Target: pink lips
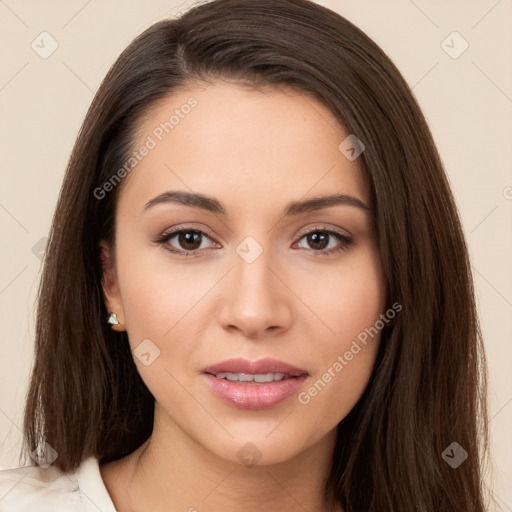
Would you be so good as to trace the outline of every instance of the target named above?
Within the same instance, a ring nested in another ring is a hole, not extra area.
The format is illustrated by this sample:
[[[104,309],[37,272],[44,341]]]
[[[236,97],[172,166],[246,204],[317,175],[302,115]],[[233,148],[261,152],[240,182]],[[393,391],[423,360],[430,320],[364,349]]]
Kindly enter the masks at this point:
[[[309,374],[306,370],[277,360],[268,358],[254,362],[239,358],[227,360],[204,369],[203,374],[213,393],[224,402],[241,409],[263,409],[275,406],[288,398],[300,388]],[[283,380],[264,383],[230,381],[214,376],[220,373],[236,373],[257,374],[280,373],[286,375]]]

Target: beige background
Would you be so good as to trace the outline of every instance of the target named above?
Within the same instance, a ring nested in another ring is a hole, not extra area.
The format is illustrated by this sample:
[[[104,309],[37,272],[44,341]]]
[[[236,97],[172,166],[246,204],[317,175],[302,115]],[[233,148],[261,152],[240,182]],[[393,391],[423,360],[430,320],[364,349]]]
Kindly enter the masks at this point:
[[[503,511],[512,511],[512,456],[512,381],[511,376],[512,284],[512,171],[512,0],[440,1],[412,0],[374,1],[323,0],[318,2],[334,9],[360,27],[386,51],[411,86],[428,119],[443,160],[458,203],[470,249],[490,373],[490,409],[492,436],[493,479],[488,481]],[[40,241],[47,235],[67,160],[85,112],[110,65],[134,37],[156,21],[176,14],[180,5],[183,10],[190,2],[167,0],[124,1],[76,0],[70,1],[0,0],[1,66],[0,70],[1,152],[0,226],[2,241],[0,276],[0,302],[3,337],[0,346],[0,467],[15,466],[21,440],[20,427],[33,350],[35,297],[40,269]],[[44,60],[30,45],[45,30],[59,43],[56,51]],[[469,46],[465,52],[453,59],[467,41]]]

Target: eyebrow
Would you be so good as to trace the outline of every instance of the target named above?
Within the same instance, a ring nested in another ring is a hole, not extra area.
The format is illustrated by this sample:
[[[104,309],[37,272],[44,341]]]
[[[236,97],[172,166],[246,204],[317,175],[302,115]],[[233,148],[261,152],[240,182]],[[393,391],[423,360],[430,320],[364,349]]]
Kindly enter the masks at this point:
[[[143,212],[158,204],[167,203],[174,203],[204,210],[216,214],[227,215],[227,210],[223,203],[213,197],[198,193],[192,193],[184,191],[167,191],[157,196],[146,203],[143,208]],[[356,207],[366,212],[371,212],[370,207],[366,205],[363,201],[353,196],[345,194],[335,194],[337,195],[322,196],[304,200],[292,202],[287,205],[283,211],[283,217],[296,216],[302,214],[340,205],[344,205]]]

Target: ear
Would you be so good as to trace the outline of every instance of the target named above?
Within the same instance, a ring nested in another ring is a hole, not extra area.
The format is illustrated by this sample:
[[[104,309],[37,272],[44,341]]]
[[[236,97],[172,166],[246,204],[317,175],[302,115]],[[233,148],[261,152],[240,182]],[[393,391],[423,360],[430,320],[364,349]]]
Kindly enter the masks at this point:
[[[102,286],[105,305],[108,313],[116,313],[119,322],[121,326],[125,326],[125,320],[123,306],[118,284],[117,275],[115,269],[114,256],[110,246],[103,240],[99,244],[99,254],[102,267]]]

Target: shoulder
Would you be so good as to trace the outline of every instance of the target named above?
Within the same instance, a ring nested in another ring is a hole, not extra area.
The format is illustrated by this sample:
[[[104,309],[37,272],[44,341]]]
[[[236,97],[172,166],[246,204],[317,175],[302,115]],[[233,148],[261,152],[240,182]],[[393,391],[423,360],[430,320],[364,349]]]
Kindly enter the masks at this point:
[[[103,505],[105,511],[115,511],[104,486],[99,471],[98,460],[93,457],[86,458],[75,472],[63,473],[57,467],[51,466],[44,468],[37,466],[29,466],[0,470],[0,512],[87,512],[91,510],[97,510],[96,506]]]
[[[0,471],[0,512],[23,512],[35,509],[37,503],[37,510],[44,511],[57,510],[59,505],[66,506],[78,502],[79,496],[77,492],[77,484],[75,474],[71,475],[65,474],[53,466],[46,468],[38,466],[26,466],[17,468]]]

